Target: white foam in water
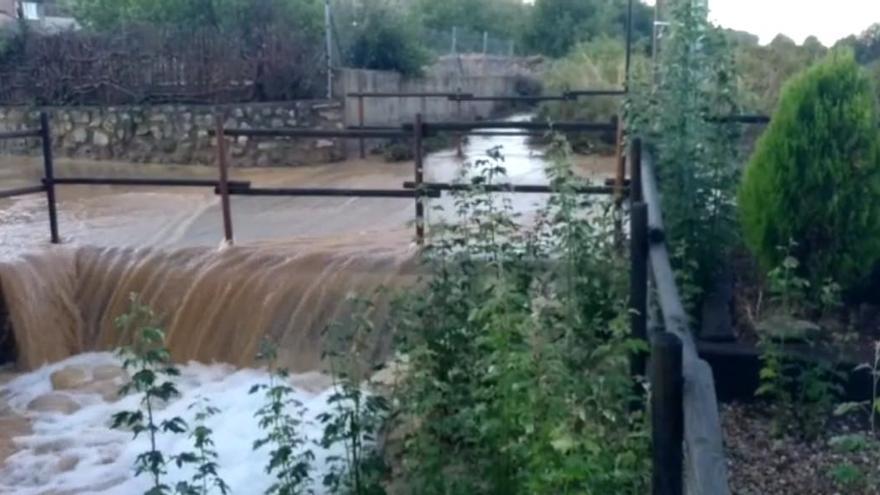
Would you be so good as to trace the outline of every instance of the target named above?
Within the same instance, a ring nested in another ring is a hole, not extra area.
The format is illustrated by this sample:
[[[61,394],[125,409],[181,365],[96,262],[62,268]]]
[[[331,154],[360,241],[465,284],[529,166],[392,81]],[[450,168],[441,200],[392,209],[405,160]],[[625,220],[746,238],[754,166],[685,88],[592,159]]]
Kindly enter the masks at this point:
[[[118,411],[137,409],[140,395],[131,395],[113,403],[105,402],[100,395],[81,392],[70,393],[72,397],[82,408],[71,414],[27,411],[27,404],[36,397],[51,392],[50,374],[70,365],[91,367],[119,363],[114,355],[107,353],[91,353],[77,356],[18,377],[0,388],[0,398],[4,398],[14,411],[33,420],[33,433],[15,439],[17,450],[0,470],[0,493],[22,495],[49,493],[135,494],[144,492],[151,485],[147,475],[134,478],[133,464],[137,455],[148,448],[148,438],[143,435],[133,441],[131,433],[109,429],[111,416]],[[221,412],[207,420],[207,424],[214,432],[213,438],[219,455],[219,473],[236,494],[262,494],[274,479],[264,471],[268,460],[268,447],[256,452],[252,450],[252,443],[263,435],[253,416],[263,401],[262,394],[249,395],[249,389],[255,384],[268,382],[266,370],[238,369],[225,365],[206,365],[191,363],[181,367],[182,375],[177,383],[182,396],[157,413],[159,420],[179,415],[192,425],[194,411],[188,407],[202,396]],[[316,457],[312,473],[316,493],[322,493],[320,481],[328,468],[326,458],[331,454],[313,443],[321,438],[323,429],[315,417],[331,408],[326,402],[333,389],[316,392],[295,386],[294,398],[302,403],[306,411],[302,428]],[[192,449],[191,440],[185,435],[160,434],[159,447],[166,455]],[[190,479],[194,470],[169,465],[165,482],[173,487],[177,481]],[[75,468],[59,473],[59,462],[73,457],[79,459]]]

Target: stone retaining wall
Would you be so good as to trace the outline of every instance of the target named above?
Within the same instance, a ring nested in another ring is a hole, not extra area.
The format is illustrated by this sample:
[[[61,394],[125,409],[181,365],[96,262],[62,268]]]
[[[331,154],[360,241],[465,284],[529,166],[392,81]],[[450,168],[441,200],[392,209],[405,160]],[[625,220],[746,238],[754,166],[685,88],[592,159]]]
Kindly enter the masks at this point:
[[[65,107],[45,108],[50,114],[55,156],[89,159],[108,159],[137,162],[185,164],[216,164],[216,139],[207,133],[215,127],[215,115],[219,110],[226,115],[225,127],[257,128],[304,127],[314,129],[343,129],[344,110],[341,103],[324,101],[293,101],[288,102],[220,105],[172,105],[101,107]],[[345,143],[335,139],[253,139],[238,137],[229,143],[230,165],[241,167],[264,166],[290,166],[337,161],[345,158]],[[39,108],[0,107],[0,132],[39,127]],[[39,141],[35,139],[0,141],[0,154],[39,154]]]

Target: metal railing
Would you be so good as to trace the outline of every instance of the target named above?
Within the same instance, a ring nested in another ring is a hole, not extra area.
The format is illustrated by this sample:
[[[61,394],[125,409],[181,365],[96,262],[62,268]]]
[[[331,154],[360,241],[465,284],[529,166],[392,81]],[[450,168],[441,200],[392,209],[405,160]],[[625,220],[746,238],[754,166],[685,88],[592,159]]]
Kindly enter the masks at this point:
[[[480,132],[485,135],[505,135],[518,134],[499,130],[505,129],[542,133],[553,131],[580,132],[603,132],[616,129],[616,124],[581,122],[549,123],[521,122],[517,123],[492,121],[428,123],[418,114],[414,123],[403,125],[399,127],[378,127],[323,131],[324,130],[290,128],[282,129],[229,129],[223,127],[222,118],[218,118],[216,130],[211,134],[231,137],[246,136],[252,138],[295,138],[320,136],[347,139],[382,138],[410,138],[413,143],[414,161],[413,180],[405,182],[402,189],[326,188],[275,188],[241,187],[225,181],[228,174],[225,140],[221,139],[218,148],[218,161],[220,183],[217,191],[223,198],[224,227],[227,242],[233,242],[232,220],[228,205],[230,196],[322,196],[388,198],[415,198],[415,237],[420,244],[424,242],[425,232],[425,199],[439,197],[443,192],[467,190],[470,186],[463,184],[429,183],[424,180],[424,137],[446,132]],[[493,185],[493,192],[532,193],[553,193],[548,185]],[[587,187],[577,191],[583,194],[622,194],[626,186],[621,181],[620,185]]]

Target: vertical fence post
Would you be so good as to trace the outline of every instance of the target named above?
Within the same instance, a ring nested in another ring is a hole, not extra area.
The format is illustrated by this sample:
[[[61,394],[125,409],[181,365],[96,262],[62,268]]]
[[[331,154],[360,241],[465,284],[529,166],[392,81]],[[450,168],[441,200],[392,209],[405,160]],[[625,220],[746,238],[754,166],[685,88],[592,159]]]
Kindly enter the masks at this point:
[[[44,173],[43,184],[45,188],[47,197],[49,219],[51,243],[56,244],[60,243],[57,214],[54,175],[54,164],[51,135],[49,124],[49,118],[47,112],[44,111],[40,113],[40,134],[42,145],[42,149],[44,164]]]
[[[364,101],[364,97],[362,94],[358,96],[358,119],[359,125],[362,131],[365,124],[365,114]],[[361,160],[366,158],[365,140],[362,136],[359,140],[359,151]]]
[[[615,233],[615,241],[621,251],[624,245],[623,228],[623,209],[626,167],[623,146],[623,122],[619,115],[616,120],[616,134],[615,139],[616,145],[615,158],[616,156],[614,187],[614,195],[613,195],[615,211],[614,229]]]
[[[643,201],[642,181],[642,169],[641,165],[642,157],[642,142],[641,138],[634,138],[631,145],[630,154],[630,194],[631,202],[635,203]]]
[[[330,0],[325,0],[324,12],[325,20],[325,41],[326,59],[327,81],[326,95],[328,100],[333,99],[333,68],[332,49],[333,45],[332,24],[332,14]]]
[[[631,338],[647,343],[647,307],[648,285],[648,211],[646,203],[640,202],[631,204],[630,221],[630,243],[631,259],[630,282],[630,310]],[[638,351],[631,357],[631,374],[635,377],[645,376],[646,366],[646,356],[644,352]]]
[[[462,121],[462,102],[461,87],[459,86],[456,91],[456,116],[457,120]],[[463,136],[461,132],[455,133],[456,139],[456,153],[458,158],[464,158],[463,147]]]
[[[614,196],[616,204],[620,206],[624,200],[624,192],[626,173],[626,164],[624,148],[624,137],[623,120],[619,115],[617,121],[616,136],[615,140],[616,144],[616,169],[615,171]]]
[[[488,31],[484,31],[483,34],[483,48],[482,52],[485,56],[488,52],[488,49],[489,35]]]
[[[424,232],[425,228],[424,221],[424,206],[422,192],[424,179],[423,160],[423,138],[424,130],[422,113],[418,113],[415,117],[414,136],[414,160],[415,198],[415,212],[416,216],[415,225],[416,238],[419,245],[424,244]]]
[[[668,332],[659,332],[654,339],[652,348],[651,399],[652,431],[652,495],[683,495],[684,459],[683,446],[684,434],[682,341],[675,335]]]
[[[217,162],[219,171],[219,190],[221,198],[221,207],[223,219],[224,233],[224,237],[226,242],[231,245],[234,241],[229,191],[226,140],[224,132],[224,117],[221,112],[216,115]]]

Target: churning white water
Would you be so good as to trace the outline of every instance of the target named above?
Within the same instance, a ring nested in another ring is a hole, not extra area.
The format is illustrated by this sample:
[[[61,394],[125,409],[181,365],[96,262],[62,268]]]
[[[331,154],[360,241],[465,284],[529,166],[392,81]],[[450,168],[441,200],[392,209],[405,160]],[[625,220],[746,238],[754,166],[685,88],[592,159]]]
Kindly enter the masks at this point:
[[[102,381],[113,382],[112,391],[123,378],[111,372],[119,362],[111,353],[93,353],[80,355],[17,377],[0,387],[0,416],[16,416],[26,418],[31,427],[13,439],[18,451],[10,456],[0,470],[0,493],[21,495],[54,494],[141,494],[151,485],[147,475],[135,478],[133,468],[136,456],[148,448],[149,442],[145,435],[133,440],[132,433],[110,429],[111,416],[117,412],[136,408],[141,396],[133,395],[114,401],[101,396],[109,389],[100,385]],[[265,471],[269,450],[252,451],[252,443],[262,435],[253,416],[261,405],[262,395],[248,395],[252,385],[268,382],[266,370],[236,368],[222,364],[208,365],[191,363],[182,367],[179,388],[182,395],[158,412],[158,420],[179,416],[191,423],[195,411],[188,407],[202,397],[221,411],[205,423],[214,431],[220,474],[236,494],[262,493],[274,481]],[[316,416],[331,409],[326,402],[332,391],[327,377],[316,374],[291,376],[295,399],[302,403],[305,411],[302,431],[316,457],[312,473],[317,493],[321,493],[320,481],[327,470],[326,458],[330,453],[316,444],[324,431]],[[85,371],[85,378],[79,386],[61,391],[54,390],[50,378],[54,372],[72,368]],[[193,449],[186,435],[161,434],[157,446],[167,455]],[[171,486],[192,476],[194,469],[168,465],[169,474],[166,480]]]

